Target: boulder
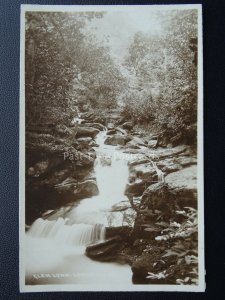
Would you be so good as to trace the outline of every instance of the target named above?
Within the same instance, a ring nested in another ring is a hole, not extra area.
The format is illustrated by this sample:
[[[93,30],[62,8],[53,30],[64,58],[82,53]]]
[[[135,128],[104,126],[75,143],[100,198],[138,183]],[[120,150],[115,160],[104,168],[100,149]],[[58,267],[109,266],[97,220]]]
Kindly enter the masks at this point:
[[[175,189],[176,191],[180,190],[193,191],[193,193],[196,193],[197,189],[197,166],[195,165],[188,167],[176,172],[174,172],[170,174],[165,177],[165,181],[169,186],[171,189]]]
[[[78,184],[74,190],[73,193],[77,199],[82,199],[87,198],[98,195],[99,192],[96,181],[92,179],[88,179],[90,180],[86,180]]]
[[[86,122],[88,123],[84,122],[81,124],[83,124],[87,127],[89,127],[97,129],[101,131],[105,130],[105,126],[100,123],[94,123]]]
[[[192,166],[170,174],[165,177],[165,183],[156,183],[148,187],[144,192],[142,197],[141,204],[148,209],[160,211],[162,212],[166,219],[168,219],[172,216],[175,217],[176,215],[175,210],[181,210],[185,207],[190,207],[197,208],[197,177],[196,179],[197,171],[197,166]]]
[[[130,130],[133,129],[134,125],[133,122],[129,121],[124,123],[120,126],[124,129]]]
[[[125,195],[129,195],[131,194],[133,196],[138,197],[136,196],[141,196],[145,190],[149,185],[150,183],[144,180],[136,179],[138,180],[136,180],[132,183],[131,184],[127,184],[125,191]]]
[[[119,256],[120,251],[124,246],[122,238],[120,236],[116,236],[114,237],[109,239],[103,242],[87,246],[86,251],[86,255],[90,258],[94,260],[101,261],[105,261],[103,262],[110,261],[125,262],[124,259]]]
[[[108,136],[106,139],[104,143],[108,145],[114,145],[114,146],[118,145],[122,145],[122,146],[126,144],[130,139],[130,138],[131,137],[122,135],[116,134],[112,136]]]
[[[59,195],[63,198],[68,198],[71,200],[75,200],[82,199],[98,195],[99,191],[98,190],[97,184],[95,179],[88,179],[81,182],[80,183],[76,180],[70,177],[71,178],[66,178],[63,182],[55,186],[55,189]]]
[[[166,174],[167,174],[181,170],[182,168],[181,164],[177,163],[174,158],[167,158],[163,160],[159,160],[161,161],[157,162],[157,165],[161,171],[162,171]]]
[[[157,144],[157,140],[150,140],[148,143],[148,148],[156,148]]]
[[[146,164],[141,164],[130,166],[130,171],[131,175],[135,177],[135,178],[139,178],[143,180],[148,180],[152,179],[152,181],[158,180],[157,179],[156,172],[154,167],[153,167],[151,163],[144,163]]]
[[[127,131],[119,127],[116,127],[115,130],[118,131],[118,132],[123,134],[124,135],[128,134],[127,133]]]
[[[89,137],[94,138],[99,132],[99,130],[95,128],[87,127],[80,127],[80,125],[77,129],[76,138],[83,137]]]
[[[149,159],[145,157],[147,156],[144,155],[136,155],[138,156],[128,162],[129,167],[130,166],[133,166],[142,164],[149,163]]]
[[[141,146],[146,146],[145,141],[144,143],[143,139],[140,138],[135,136],[135,137],[132,138],[131,141],[129,141],[126,145],[126,147],[136,149],[141,149],[140,145]]]

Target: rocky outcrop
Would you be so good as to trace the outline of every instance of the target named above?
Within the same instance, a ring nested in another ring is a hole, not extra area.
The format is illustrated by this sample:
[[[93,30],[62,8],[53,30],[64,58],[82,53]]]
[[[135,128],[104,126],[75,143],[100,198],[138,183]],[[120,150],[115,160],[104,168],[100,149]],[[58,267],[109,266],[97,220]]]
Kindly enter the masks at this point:
[[[126,144],[126,148],[139,149],[141,149],[141,146],[146,146],[145,142],[140,138],[138,137],[134,137]]]
[[[86,180],[87,175],[93,167],[96,155],[95,150],[91,148],[92,137],[82,137],[75,140],[75,128],[69,129],[65,126],[59,125],[55,130],[55,134],[45,133],[39,133],[39,131],[27,131],[26,134],[26,223],[29,224],[35,219],[41,216],[47,210],[57,209],[63,205],[65,206],[72,202],[86,197],[90,197],[98,194],[96,182]],[[97,133],[98,130],[90,128],[91,132]]]

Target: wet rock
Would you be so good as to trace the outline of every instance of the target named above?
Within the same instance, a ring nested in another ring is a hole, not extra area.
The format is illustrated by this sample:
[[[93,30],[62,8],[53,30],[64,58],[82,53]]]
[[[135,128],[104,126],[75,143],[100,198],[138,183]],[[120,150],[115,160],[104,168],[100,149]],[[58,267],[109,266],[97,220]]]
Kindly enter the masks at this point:
[[[189,146],[185,145],[181,145],[173,148],[161,149],[157,149],[158,157],[159,159],[163,159],[164,158],[177,156],[181,154],[182,152],[183,156],[185,152],[185,155],[189,155],[191,154],[191,150]]]
[[[120,255],[119,257],[119,253],[124,246],[122,239],[120,236],[116,236],[112,238],[100,243],[91,245],[86,248],[86,255],[90,258],[94,260],[101,261],[117,261],[122,262],[122,260],[124,260]]]
[[[128,122],[123,123],[121,126],[124,130],[125,129],[129,130],[133,129],[134,125],[133,122],[128,121]]]
[[[128,162],[129,167],[130,166],[133,166],[142,164],[149,163],[149,159],[144,156],[146,155],[138,155],[138,156]]]
[[[157,165],[161,171],[162,171],[166,174],[167,174],[178,171],[182,169],[182,165],[176,162],[174,158],[167,158],[167,159],[159,161],[158,163],[157,161]]]
[[[148,148],[156,148],[157,144],[157,140],[150,140],[148,143]]]
[[[196,175],[197,170],[196,166],[192,166],[170,174],[165,177],[165,183],[156,183],[150,186],[145,190],[143,194],[141,203],[144,207],[153,211],[161,211],[165,218],[168,219],[172,217],[176,217],[175,211],[183,209],[185,207],[190,207],[197,208],[197,182]]]
[[[80,127],[80,125],[77,129],[76,137],[78,138],[81,137],[89,137],[94,138],[99,132],[99,130],[95,128],[87,127]]]
[[[115,128],[117,132],[122,133],[124,135],[128,134],[127,133],[126,130],[123,129],[119,127],[117,127]]]
[[[197,191],[197,166],[195,165],[188,167],[176,172],[170,174],[165,177],[165,181],[169,186],[177,191],[182,190],[187,191],[191,191],[194,193],[198,192]]]
[[[77,199],[82,199],[98,195],[99,193],[99,192],[96,181],[91,179],[87,180],[86,180],[78,184],[73,192]]]
[[[105,144],[110,145],[115,145],[113,146],[120,145],[125,145],[130,139],[130,137],[117,134],[116,135],[110,136],[107,137],[105,141]]]
[[[144,163],[146,164],[142,164],[134,165],[130,166],[130,174],[135,178],[139,178],[143,180],[150,180],[155,181],[157,178],[155,169],[152,165],[151,163]]]
[[[142,147],[147,145],[145,143],[141,138],[137,137],[132,137],[132,140],[130,141],[126,144],[126,148],[135,149],[141,149],[141,145]]]
[[[83,181],[79,183],[78,181],[71,177],[66,179],[61,183],[55,186],[55,188],[58,194],[63,198],[70,198],[70,200],[73,200],[82,199],[98,195],[99,191],[98,190],[97,184],[95,179],[88,179]]]
[[[107,135],[112,135],[116,134],[116,129],[112,129],[107,131]]]
[[[91,121],[93,119],[94,115],[94,113],[92,112],[83,112],[85,113],[80,113],[80,118],[83,119]]]

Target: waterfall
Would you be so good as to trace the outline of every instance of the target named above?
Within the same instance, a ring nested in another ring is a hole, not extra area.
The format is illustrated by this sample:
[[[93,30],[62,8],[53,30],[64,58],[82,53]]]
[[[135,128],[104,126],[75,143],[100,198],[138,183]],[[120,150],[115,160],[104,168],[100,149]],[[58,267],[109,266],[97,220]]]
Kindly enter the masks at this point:
[[[129,173],[127,162],[124,157],[120,157],[120,152],[114,148],[116,146],[105,145],[104,142],[106,138],[107,131],[102,131],[96,138],[96,143],[100,144],[96,151],[97,158],[96,162],[95,169],[96,178],[99,190],[99,197],[104,201],[110,205],[112,205],[124,199],[124,194],[126,185],[128,181]]]
[[[164,179],[165,175],[164,177],[164,172],[159,169],[154,161],[151,161],[152,164],[154,169],[155,169],[156,172],[158,177],[158,182],[164,183],[165,181],[165,177]]]
[[[100,263],[90,259],[85,254],[85,249],[87,245],[97,243],[105,240],[105,227],[109,224],[108,217],[109,211],[113,204],[119,202],[124,199],[124,192],[126,184],[128,180],[128,169],[127,162],[118,155],[120,151],[114,146],[104,144],[107,132],[106,130],[99,133],[96,137],[96,142],[99,146],[95,148],[97,157],[94,168],[97,184],[99,189],[100,195],[81,200],[79,204],[63,212],[63,218],[59,216],[59,212],[54,213],[47,219],[39,218],[32,224],[26,234],[26,282],[34,284],[60,283],[71,284],[108,284],[112,282],[116,284],[129,284],[131,281],[131,271],[129,265],[122,265],[111,263]],[[55,278],[44,278],[36,280],[33,276],[36,274],[45,274],[49,275],[54,274],[65,274],[69,277]],[[79,122],[82,120],[76,119],[75,121]],[[124,217],[119,213],[120,218]],[[118,218],[118,213],[114,219]],[[117,223],[121,224],[121,219]]]
[[[58,242],[70,245],[86,245],[97,242],[105,240],[105,227],[101,224],[90,225],[88,224],[78,224],[66,225],[67,219],[59,218],[56,220],[48,221],[50,220],[43,220],[42,218],[38,218],[32,225],[29,230],[27,234],[32,237],[41,238],[53,239]]]

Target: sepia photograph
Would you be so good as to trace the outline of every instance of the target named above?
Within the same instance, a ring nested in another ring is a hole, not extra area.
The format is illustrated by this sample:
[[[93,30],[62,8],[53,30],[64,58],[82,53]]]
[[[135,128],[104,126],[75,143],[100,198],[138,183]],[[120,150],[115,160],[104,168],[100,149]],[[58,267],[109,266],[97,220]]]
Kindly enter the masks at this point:
[[[202,5],[67,5],[21,5],[20,83],[20,292],[56,291],[180,291],[205,292],[204,237],[203,130]]]

